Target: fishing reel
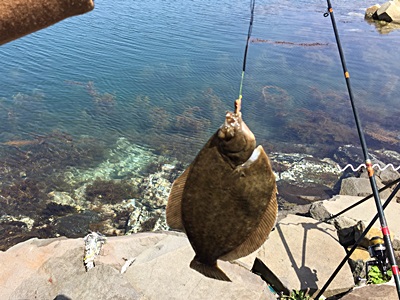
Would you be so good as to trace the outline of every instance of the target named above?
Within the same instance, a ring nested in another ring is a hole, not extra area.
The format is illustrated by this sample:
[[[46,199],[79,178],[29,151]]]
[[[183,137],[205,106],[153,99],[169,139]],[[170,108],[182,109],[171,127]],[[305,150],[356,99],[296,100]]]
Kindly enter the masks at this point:
[[[384,277],[387,278],[388,276],[387,272],[389,268],[389,264],[388,259],[386,253],[386,247],[384,241],[381,237],[376,236],[372,238],[371,238],[369,242],[368,253],[369,251],[370,257],[374,259],[373,260],[367,261],[366,264],[366,278],[368,282],[369,277],[368,274],[370,265],[371,266],[378,266],[379,269]]]

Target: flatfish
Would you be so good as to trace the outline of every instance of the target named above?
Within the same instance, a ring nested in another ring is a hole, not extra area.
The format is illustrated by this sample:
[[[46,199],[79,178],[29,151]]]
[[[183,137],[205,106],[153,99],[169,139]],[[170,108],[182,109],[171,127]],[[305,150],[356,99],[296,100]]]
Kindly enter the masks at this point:
[[[230,281],[229,277],[217,266],[217,259],[231,261],[247,255],[258,249],[266,240],[276,221],[278,208],[276,196],[277,189],[275,179],[270,162],[262,146],[256,147],[256,141],[254,135],[243,121],[240,109],[240,100],[235,101],[235,112],[227,112],[224,123],[208,141],[188,168],[174,181],[168,201],[166,215],[168,224],[171,228],[184,231],[188,237],[195,254],[190,267],[208,277],[220,280]]]

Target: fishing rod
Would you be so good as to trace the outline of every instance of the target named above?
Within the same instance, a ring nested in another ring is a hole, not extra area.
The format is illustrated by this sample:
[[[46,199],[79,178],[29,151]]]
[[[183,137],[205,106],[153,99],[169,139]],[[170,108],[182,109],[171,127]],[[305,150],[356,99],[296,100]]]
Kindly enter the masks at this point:
[[[238,100],[239,104],[242,98],[242,90],[246,65],[248,49],[252,31],[254,16],[255,0],[250,0],[250,7],[251,13],[249,25],[247,39],[244,54],[242,71],[241,78],[240,86],[239,91],[239,96]]]
[[[343,70],[348,92],[359,137],[365,161],[365,163],[377,210],[377,215],[379,218],[384,241],[386,247],[389,260],[392,270],[392,272],[396,286],[398,297],[400,300],[400,283],[399,268],[396,262],[392,243],[390,238],[390,234],[383,209],[376,182],[374,175],[374,171],[372,167],[372,163],[369,155],[364,134],[361,125],[360,119],[355,104],[350,82],[350,76],[346,64],[340,40],[332,7],[330,0],[327,0],[328,11],[323,15],[326,17],[330,15],[335,37],[337,44]],[[325,291],[331,280],[323,287],[315,298],[315,299],[319,299]],[[337,272],[331,276],[336,276]]]

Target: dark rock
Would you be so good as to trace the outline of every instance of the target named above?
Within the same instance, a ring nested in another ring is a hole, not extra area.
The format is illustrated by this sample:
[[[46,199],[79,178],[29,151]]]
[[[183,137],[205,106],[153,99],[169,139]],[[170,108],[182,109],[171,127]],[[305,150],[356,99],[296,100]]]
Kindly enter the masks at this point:
[[[281,197],[287,202],[302,205],[310,204],[312,202],[325,199],[329,199],[333,194],[333,190],[325,185],[313,183],[304,183],[300,185],[299,183],[291,181],[279,180],[277,183],[278,191]]]
[[[340,229],[338,231],[339,242],[342,246],[347,247],[352,245],[356,242],[355,237],[355,227],[350,227],[346,228]]]
[[[96,223],[100,221],[100,216],[96,213],[91,211],[87,211],[81,214],[71,215],[65,216],[60,218],[56,221],[54,225],[54,229],[59,235],[74,238],[85,236],[89,232],[89,228],[90,224]]]
[[[343,145],[345,146],[340,146],[335,152],[333,155],[334,159],[337,161],[341,168],[344,168],[347,164],[351,164],[354,168],[357,168],[360,164],[364,162],[364,159],[362,151],[360,147],[357,147],[353,145]],[[347,173],[351,173],[353,171],[349,168],[345,170]]]
[[[42,212],[42,217],[47,218],[53,216],[63,216],[68,214],[77,213],[77,209],[69,205],[64,205],[52,202],[51,202],[47,204],[45,209]]]
[[[398,171],[394,170],[400,166],[400,154],[394,151],[384,150],[373,151],[371,155],[371,160],[373,164],[375,175],[380,179],[383,184],[387,184],[399,178],[400,178],[400,174]],[[365,169],[362,169],[361,176],[367,178],[367,173]]]
[[[376,11],[377,19],[382,21],[400,23],[400,5],[399,1],[389,1],[382,4],[382,6]]]
[[[325,207],[323,201],[319,201],[312,204],[309,211],[312,218],[318,221],[324,221],[331,217],[332,215]]]
[[[366,9],[365,16],[365,18],[370,19],[374,18],[375,19],[377,18],[376,14],[377,10],[381,7],[380,6],[379,4],[376,4]]]
[[[369,179],[365,178],[363,178],[350,177],[342,180],[341,183],[340,195],[361,196],[367,196],[371,194],[371,187]]]
[[[341,183],[341,188],[339,193],[340,195],[359,196],[363,197],[368,196],[372,194],[372,190],[371,185],[369,178],[363,178],[350,177],[342,180]],[[381,192],[380,197],[384,199],[388,198],[392,190],[388,189]],[[384,186],[379,177],[375,177],[378,190]]]
[[[365,261],[362,259],[351,259],[350,257],[349,262],[350,268],[351,268],[354,280],[356,282],[360,281],[360,278],[366,278],[366,274]]]

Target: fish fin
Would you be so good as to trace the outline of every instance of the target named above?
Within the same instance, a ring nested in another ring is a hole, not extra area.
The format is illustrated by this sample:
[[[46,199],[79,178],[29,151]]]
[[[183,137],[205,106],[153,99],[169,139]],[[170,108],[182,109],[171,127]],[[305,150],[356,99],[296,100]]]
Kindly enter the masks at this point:
[[[241,165],[242,169],[243,167],[245,168],[250,167],[253,163],[259,159],[260,155],[261,155],[265,152],[262,146],[260,144],[258,147],[254,149],[251,155],[246,162]]]
[[[223,281],[226,281],[231,282],[230,278],[218,267],[217,263],[216,263],[212,265],[205,264],[197,260],[196,261],[196,256],[191,262],[189,267],[195,270],[207,277]]]
[[[276,223],[278,212],[278,205],[276,197],[277,189],[275,185],[273,193],[265,211],[259,224],[255,230],[251,233],[245,241],[232,251],[219,258],[220,259],[226,261],[230,261],[246,256],[250,254],[259,248],[265,242]]]
[[[181,208],[182,196],[188,174],[190,170],[191,166],[189,166],[174,182],[172,186],[170,194],[168,200],[166,210],[166,218],[168,226],[174,229],[180,230],[184,231],[184,228],[182,218],[182,210]]]

